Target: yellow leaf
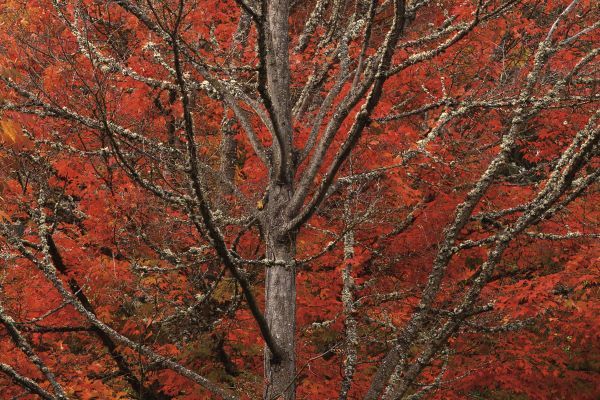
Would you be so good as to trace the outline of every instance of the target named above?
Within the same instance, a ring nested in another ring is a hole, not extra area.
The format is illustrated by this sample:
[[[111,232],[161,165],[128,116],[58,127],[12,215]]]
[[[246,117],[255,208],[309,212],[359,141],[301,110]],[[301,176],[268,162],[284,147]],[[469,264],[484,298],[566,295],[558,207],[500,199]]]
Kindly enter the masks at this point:
[[[17,143],[18,139],[18,129],[17,125],[13,122],[9,120],[2,120],[4,121],[0,121],[0,129],[3,137],[8,139],[8,140],[14,144]],[[3,140],[5,142],[6,140],[7,139]]]
[[[235,287],[235,280],[231,278],[223,278],[217,285],[213,293],[212,297],[218,302],[223,303],[230,300],[234,293]]]

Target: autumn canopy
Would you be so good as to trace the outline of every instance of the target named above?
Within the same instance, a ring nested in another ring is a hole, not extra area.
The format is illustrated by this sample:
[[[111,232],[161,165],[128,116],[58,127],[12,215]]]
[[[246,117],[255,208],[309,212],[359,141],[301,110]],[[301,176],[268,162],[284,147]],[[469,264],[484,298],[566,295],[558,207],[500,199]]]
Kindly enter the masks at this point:
[[[230,399],[385,399],[594,400],[600,398],[600,25],[600,6],[587,0],[0,0],[0,399],[120,399],[157,400]]]

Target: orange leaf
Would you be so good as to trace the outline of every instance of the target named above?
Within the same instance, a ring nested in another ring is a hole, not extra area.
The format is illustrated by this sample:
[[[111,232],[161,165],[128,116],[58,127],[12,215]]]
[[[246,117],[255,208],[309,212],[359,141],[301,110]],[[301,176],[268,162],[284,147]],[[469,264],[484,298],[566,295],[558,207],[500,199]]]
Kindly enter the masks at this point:
[[[9,142],[7,143],[17,144],[19,137],[18,130],[18,126],[13,122],[9,120],[0,121],[0,128],[3,140],[1,141],[4,143]]]

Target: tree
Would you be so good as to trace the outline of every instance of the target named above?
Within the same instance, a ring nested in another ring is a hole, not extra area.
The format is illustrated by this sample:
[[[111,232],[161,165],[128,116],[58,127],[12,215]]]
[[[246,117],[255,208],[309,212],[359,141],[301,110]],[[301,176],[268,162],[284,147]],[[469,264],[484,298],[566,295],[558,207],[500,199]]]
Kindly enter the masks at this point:
[[[598,9],[591,2],[467,1],[288,1],[39,1],[3,3],[2,128],[4,144],[2,162],[8,171],[2,187],[2,248],[7,280],[0,311],[5,354],[15,354],[15,366],[4,360],[0,369],[13,384],[43,398],[132,397],[143,399],[256,396],[257,387],[240,369],[258,358],[250,349],[259,337],[264,345],[264,399],[295,399],[299,380],[307,395],[346,398],[421,398],[482,370],[464,351],[474,337],[519,335],[511,332],[539,323],[562,306],[554,302],[538,313],[519,315],[509,300],[515,287],[504,279],[524,276],[537,290],[528,293],[542,303],[573,290],[588,292],[598,252],[597,180],[598,170],[597,49]],[[572,266],[554,273],[573,280],[563,289],[533,265],[551,252],[541,242],[567,240],[568,252],[552,261]],[[323,357],[323,372],[336,351],[335,361],[343,366],[335,388],[303,378],[303,366]],[[102,360],[81,375],[57,365],[63,360]],[[299,337],[312,341],[313,355],[295,348]],[[199,343],[209,338],[214,345],[204,357]],[[215,364],[221,364],[226,376],[214,376]],[[179,375],[203,388],[202,395]],[[309,302],[319,310],[307,312]]]

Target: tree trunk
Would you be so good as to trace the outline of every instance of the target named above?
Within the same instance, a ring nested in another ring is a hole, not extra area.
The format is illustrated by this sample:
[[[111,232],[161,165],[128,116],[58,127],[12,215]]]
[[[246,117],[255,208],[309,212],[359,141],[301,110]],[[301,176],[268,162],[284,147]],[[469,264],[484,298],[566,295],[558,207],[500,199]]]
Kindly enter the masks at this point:
[[[264,400],[280,399],[291,400],[295,399],[295,324],[296,295],[295,268],[292,262],[295,256],[296,244],[295,232],[282,237],[276,233],[283,221],[283,209],[289,201],[291,189],[288,185],[282,185],[274,188],[270,193],[268,205],[268,219],[266,229],[267,259],[284,263],[286,264],[267,267],[265,289],[265,316],[273,336],[283,354],[281,360],[273,360],[271,352],[266,347],[265,352],[265,381]]]
[[[288,222],[286,209],[293,194],[293,136],[290,100],[289,39],[288,24],[290,0],[270,0],[261,3],[264,16],[262,35],[259,39],[262,49],[265,75],[262,82],[262,96],[273,123],[274,131],[273,156],[270,173],[270,179],[265,226],[267,259],[284,264],[267,267],[265,287],[265,316],[271,333],[281,353],[280,359],[274,359],[269,349],[265,349],[265,381],[264,400],[295,400],[295,325],[296,291],[294,258],[296,249],[296,232],[281,233],[281,229]]]

